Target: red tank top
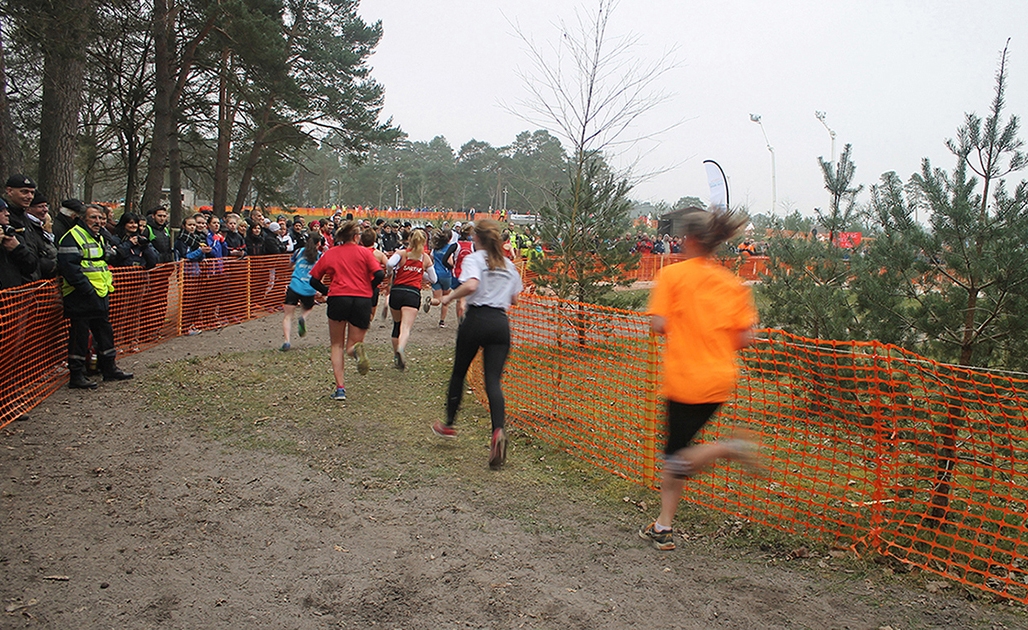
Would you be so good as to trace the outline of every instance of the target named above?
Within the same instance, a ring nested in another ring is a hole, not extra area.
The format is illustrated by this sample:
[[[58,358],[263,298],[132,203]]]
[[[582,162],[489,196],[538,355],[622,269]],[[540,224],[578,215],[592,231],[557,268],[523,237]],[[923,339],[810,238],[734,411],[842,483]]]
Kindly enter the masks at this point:
[[[462,269],[462,263],[464,258],[472,253],[473,245],[472,241],[469,240],[465,241],[457,241],[458,248],[456,252],[456,258],[453,273],[453,277],[459,280]]]
[[[414,288],[420,291],[422,284],[424,271],[423,262],[421,258],[416,259],[408,258],[404,255],[402,255],[399,267],[396,269],[393,286],[405,286]]]

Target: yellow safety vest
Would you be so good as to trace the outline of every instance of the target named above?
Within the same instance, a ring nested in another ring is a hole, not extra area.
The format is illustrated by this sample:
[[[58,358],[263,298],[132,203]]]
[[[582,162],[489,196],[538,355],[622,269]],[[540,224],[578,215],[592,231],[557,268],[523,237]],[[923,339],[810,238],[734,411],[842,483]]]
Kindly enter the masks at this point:
[[[95,237],[80,225],[75,225],[68,232],[76,242],[83,258],[80,263],[82,271],[94,288],[98,296],[102,298],[114,291],[113,277],[106,263],[104,247],[101,238]],[[62,280],[62,295],[69,295],[75,288],[65,280]]]

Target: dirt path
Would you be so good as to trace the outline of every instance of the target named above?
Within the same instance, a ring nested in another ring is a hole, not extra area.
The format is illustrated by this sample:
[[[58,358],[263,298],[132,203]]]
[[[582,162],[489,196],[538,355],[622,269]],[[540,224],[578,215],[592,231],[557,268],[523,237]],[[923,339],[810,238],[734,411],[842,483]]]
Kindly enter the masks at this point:
[[[221,352],[278,348],[281,318],[273,316],[228,329],[176,340],[120,362],[137,373],[137,381],[103,385],[95,392],[59,391],[32,413],[30,421],[11,424],[0,435],[3,444],[0,555],[3,628],[523,628],[593,629],[598,628],[984,628],[1025,627],[1023,613],[995,604],[968,601],[956,588],[935,594],[877,571],[856,578],[814,557],[792,564],[771,560],[759,550],[688,542],[672,553],[656,553],[635,536],[640,517],[611,516],[588,497],[569,497],[516,486],[508,477],[480,468],[487,480],[438,477],[436,483],[409,482],[391,473],[331,477],[295,457],[232,448],[171,417],[142,410],[142,384],[160,363]],[[370,442],[349,453],[365,471],[392,471],[390,453]],[[453,329],[438,330],[434,316],[420,317],[415,335],[423,346],[452,344]],[[326,343],[323,315],[318,314],[308,337],[294,341],[294,349]],[[550,527],[528,526],[524,513],[525,498]],[[389,331],[376,322],[368,342],[386,345]]]

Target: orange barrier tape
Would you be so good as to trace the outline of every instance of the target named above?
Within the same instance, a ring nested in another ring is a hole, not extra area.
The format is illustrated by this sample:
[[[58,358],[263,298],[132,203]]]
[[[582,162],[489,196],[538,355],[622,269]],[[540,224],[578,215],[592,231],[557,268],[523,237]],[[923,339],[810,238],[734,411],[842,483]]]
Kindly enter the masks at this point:
[[[766,480],[743,476],[735,465],[721,466],[687,484],[686,500],[785,531],[856,549],[875,549],[922,569],[1020,602],[1028,602],[1028,426],[1028,382],[1023,377],[937,364],[884,343],[812,341],[779,331],[762,331],[762,338],[742,353],[742,374],[736,394],[704,431],[700,439],[714,440],[742,423],[757,432],[771,473]],[[503,380],[510,422],[613,474],[654,489],[658,486],[663,440],[664,404],[656,398],[660,368],[659,339],[649,333],[647,318],[642,314],[524,294],[511,313],[513,347]],[[475,390],[483,405],[488,405],[478,380]]]

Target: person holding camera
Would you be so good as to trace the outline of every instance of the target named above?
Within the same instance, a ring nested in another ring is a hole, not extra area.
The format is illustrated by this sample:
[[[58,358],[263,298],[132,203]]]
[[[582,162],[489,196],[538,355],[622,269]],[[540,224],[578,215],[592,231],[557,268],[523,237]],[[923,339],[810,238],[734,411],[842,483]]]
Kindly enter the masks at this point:
[[[70,321],[68,355],[68,367],[71,373],[69,387],[73,389],[94,389],[98,384],[85,376],[89,354],[89,340],[91,332],[98,359],[98,366],[106,382],[132,379],[133,375],[119,369],[115,363],[116,353],[113,330],[109,320],[109,294],[114,290],[113,277],[106,262],[108,245],[101,233],[106,217],[102,206],[86,205],[79,217],[80,221],[63,236],[58,246],[58,268],[63,279],[61,291],[63,296],[64,314]]]
[[[0,200],[0,256],[0,289],[12,288],[27,283],[32,276],[38,271],[38,260],[34,252],[27,247],[22,240],[19,229],[10,224],[10,210],[4,201]]]
[[[117,267],[130,266],[151,269],[157,265],[159,254],[140,229],[147,225],[135,213],[124,213],[115,229],[115,235],[119,240],[114,246],[115,253],[111,265]]]

